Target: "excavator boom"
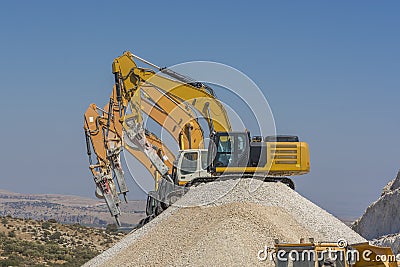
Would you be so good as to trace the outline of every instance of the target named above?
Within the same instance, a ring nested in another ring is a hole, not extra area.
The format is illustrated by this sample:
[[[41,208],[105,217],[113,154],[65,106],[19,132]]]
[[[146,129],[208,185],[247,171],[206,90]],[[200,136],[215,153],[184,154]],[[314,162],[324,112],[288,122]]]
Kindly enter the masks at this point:
[[[212,131],[223,132],[232,131],[228,115],[222,103],[213,95],[213,91],[208,87],[199,82],[195,82],[185,79],[185,77],[165,68],[160,68],[155,65],[145,61],[148,64],[157,69],[158,73],[152,69],[138,68],[133,58],[135,57],[143,60],[129,52],[125,52],[123,55],[115,59],[113,65],[113,73],[128,84],[129,88],[136,88],[142,84],[152,86],[161,90],[166,94],[187,104],[192,106],[201,114],[203,118],[207,120],[209,127]],[[162,73],[170,76],[175,79],[170,79],[160,74]]]
[[[192,108],[187,105],[183,102],[170,95],[167,94],[155,87],[146,85],[142,85],[141,89],[143,93],[142,104],[143,111],[147,114],[171,134],[178,143],[180,150],[194,148],[204,148],[204,140],[203,131],[196,117],[196,115]]]

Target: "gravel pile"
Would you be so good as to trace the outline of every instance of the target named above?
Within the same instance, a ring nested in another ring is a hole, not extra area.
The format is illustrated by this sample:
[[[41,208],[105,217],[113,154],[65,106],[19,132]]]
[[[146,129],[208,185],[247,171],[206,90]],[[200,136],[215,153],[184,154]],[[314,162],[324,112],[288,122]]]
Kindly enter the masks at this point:
[[[312,237],[319,241],[336,241],[342,237],[350,243],[364,242],[365,240],[336,218],[281,183],[266,183],[256,180],[245,179],[243,180],[231,180],[204,184],[193,188],[172,207],[171,207],[145,226],[133,232],[114,246],[83,266],[252,266],[256,265],[265,266],[274,266],[273,262],[268,261],[260,262],[257,257],[257,252],[266,246],[273,247],[273,240],[277,238],[284,242],[299,242],[299,239]]]

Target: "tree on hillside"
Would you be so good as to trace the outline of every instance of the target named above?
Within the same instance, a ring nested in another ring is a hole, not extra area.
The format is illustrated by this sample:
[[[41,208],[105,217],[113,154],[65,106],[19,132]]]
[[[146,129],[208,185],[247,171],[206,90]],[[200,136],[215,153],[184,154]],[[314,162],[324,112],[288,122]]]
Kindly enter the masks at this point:
[[[106,232],[111,233],[117,232],[118,230],[118,226],[114,223],[110,224],[109,223],[106,227]]]

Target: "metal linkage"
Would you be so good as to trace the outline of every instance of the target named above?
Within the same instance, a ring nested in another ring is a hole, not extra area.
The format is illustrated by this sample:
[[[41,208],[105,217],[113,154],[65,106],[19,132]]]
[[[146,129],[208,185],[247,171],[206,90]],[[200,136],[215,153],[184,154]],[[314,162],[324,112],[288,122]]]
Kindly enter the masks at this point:
[[[129,192],[124,176],[124,171],[123,171],[120,159],[121,147],[118,147],[114,148],[109,148],[107,151],[107,155],[110,161],[112,169],[115,175],[119,190],[119,194],[122,194],[126,203],[128,202],[127,195],[128,190]]]
[[[171,182],[173,182],[172,178],[168,174],[169,169],[162,160],[154,149],[150,142],[148,142],[145,134],[145,130],[143,127],[142,123],[135,123],[133,118],[125,121],[127,127],[123,127],[130,141],[135,145],[142,151],[143,151],[161,175],[162,176]]]
[[[131,54],[133,58],[134,58],[158,70],[162,73],[163,73],[179,81],[190,85],[197,88],[203,88],[208,91],[208,93],[212,95],[213,96],[215,96],[215,93],[213,89],[207,85],[192,78],[181,74],[170,69],[166,67],[160,67],[136,55],[132,54]]]
[[[115,218],[116,220],[118,225],[120,226],[121,224],[119,220],[119,215],[121,215],[121,211],[119,207],[120,201],[114,185],[112,177],[110,174],[105,174],[97,173],[94,175],[94,179],[96,184],[96,190],[100,190],[101,196],[103,196],[110,212]]]

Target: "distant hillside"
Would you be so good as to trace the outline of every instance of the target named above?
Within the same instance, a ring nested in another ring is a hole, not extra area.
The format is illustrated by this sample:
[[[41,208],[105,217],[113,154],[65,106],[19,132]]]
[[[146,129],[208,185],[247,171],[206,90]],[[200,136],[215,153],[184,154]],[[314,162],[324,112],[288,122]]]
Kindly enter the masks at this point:
[[[37,221],[29,219],[23,219],[8,217],[0,217],[0,266],[80,266],[101,252],[110,247],[122,238],[125,234],[116,231],[116,225],[109,225],[106,230],[98,228],[93,228],[82,226],[78,224],[68,225],[62,225],[58,223],[53,219],[46,221]]]
[[[4,190],[0,190],[0,216],[9,216],[28,219],[43,220],[55,219],[57,222],[69,224],[78,223],[82,225],[105,227],[107,224],[114,223],[114,219],[110,214],[104,201],[100,199],[94,199],[77,196],[67,195],[45,194],[24,194],[9,192]],[[132,200],[127,203],[121,203],[121,207],[122,213],[121,220],[122,226],[131,227],[137,224],[141,219],[145,217],[145,201]]]

